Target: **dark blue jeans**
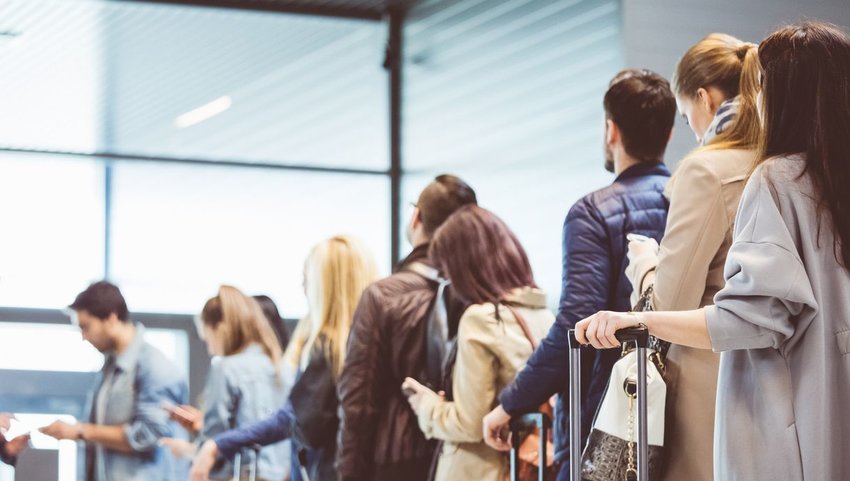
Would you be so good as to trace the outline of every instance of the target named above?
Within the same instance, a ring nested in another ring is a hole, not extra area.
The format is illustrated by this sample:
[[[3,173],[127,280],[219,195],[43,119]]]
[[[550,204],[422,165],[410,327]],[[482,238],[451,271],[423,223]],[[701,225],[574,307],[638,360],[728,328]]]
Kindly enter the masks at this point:
[[[560,469],[557,477],[557,481],[570,481],[570,465],[569,461],[563,461],[560,465]]]

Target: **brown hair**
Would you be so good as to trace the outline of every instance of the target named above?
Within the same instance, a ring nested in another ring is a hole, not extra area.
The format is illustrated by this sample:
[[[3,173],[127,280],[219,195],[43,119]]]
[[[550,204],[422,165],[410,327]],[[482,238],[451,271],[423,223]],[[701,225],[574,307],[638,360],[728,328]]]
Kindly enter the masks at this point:
[[[802,175],[808,173],[814,185],[818,212],[818,240],[821,232],[821,220],[828,214],[835,237],[833,248],[836,261],[850,271],[850,140],[850,38],[837,27],[826,23],[808,22],[802,24],[784,27],[774,32],[762,42],[759,55],[762,69],[764,118],[764,134],[757,159],[759,164],[772,157],[805,154],[806,164]]]
[[[611,80],[603,101],[606,117],[617,125],[621,132],[624,150],[631,156],[643,162],[653,163],[662,161],[668,143],[675,119],[676,111],[676,103],[667,80],[656,73],[648,70],[623,70]]]
[[[431,258],[452,283],[452,289],[465,301],[474,304],[491,303],[498,304],[512,289],[527,286],[536,287],[527,255],[516,236],[501,219],[491,212],[478,206],[465,206],[452,215],[437,231],[431,243],[430,252]]]
[[[419,216],[421,220],[426,234],[430,236],[442,225],[445,220],[459,208],[468,204],[477,204],[477,199],[474,190],[461,179],[453,175],[444,174],[436,177],[422,192],[416,205],[419,209]]]
[[[106,281],[100,281],[92,284],[82,292],[78,294],[73,303],[68,306],[71,309],[77,311],[85,310],[93,316],[101,320],[106,320],[113,312],[119,320],[125,322],[129,322],[129,311],[125,300],[118,287]]]
[[[219,288],[218,294],[205,303],[200,316],[202,322],[215,330],[220,335],[222,342],[223,355],[227,356],[239,352],[252,343],[257,343],[262,347],[263,351],[272,361],[275,367],[279,365],[281,350],[276,337],[259,304],[252,298],[245,295],[235,287],[223,285]]]
[[[758,143],[761,128],[758,113],[757,98],[759,90],[759,66],[757,45],[745,42],[727,34],[713,33],[696,43],[686,52],[677,65],[673,81],[673,88],[677,96],[692,99],[696,98],[698,89],[703,88],[714,87],[721,91],[727,100],[740,95],[737,117],[729,127],[709,142],[705,148],[713,150],[724,149],[755,149]]]

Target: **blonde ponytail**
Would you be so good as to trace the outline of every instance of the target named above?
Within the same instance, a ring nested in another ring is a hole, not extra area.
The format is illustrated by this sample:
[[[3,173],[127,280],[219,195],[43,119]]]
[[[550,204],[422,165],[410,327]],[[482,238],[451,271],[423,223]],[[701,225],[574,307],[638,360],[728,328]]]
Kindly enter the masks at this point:
[[[714,87],[720,90],[728,100],[739,96],[739,105],[736,119],[729,127],[710,141],[703,149],[709,150],[736,149],[752,150],[757,148],[761,129],[758,113],[757,98],[760,89],[759,80],[760,68],[758,56],[757,45],[745,42],[726,34],[713,33],[707,36],[688,50],[678,63],[673,81],[673,88],[676,96],[693,99],[700,88]]]

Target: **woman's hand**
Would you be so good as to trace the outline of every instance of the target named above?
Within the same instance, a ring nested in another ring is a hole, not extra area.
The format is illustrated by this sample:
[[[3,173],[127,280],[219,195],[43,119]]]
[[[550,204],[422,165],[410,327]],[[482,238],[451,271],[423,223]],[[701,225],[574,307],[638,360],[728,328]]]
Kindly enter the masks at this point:
[[[188,405],[165,405],[161,406],[169,413],[169,418],[178,423],[185,429],[191,433],[196,434],[200,432],[203,428],[203,412],[194,406]]]
[[[216,444],[213,440],[207,440],[195,456],[192,465],[189,477],[190,481],[209,481],[209,474],[215,463],[218,453],[218,448]]]
[[[167,447],[175,458],[186,458],[191,459],[195,452],[196,448],[195,444],[185,440],[173,438],[162,438],[158,441],[160,445]]]
[[[444,398],[444,392],[435,393],[430,389],[412,378],[407,377],[401,386],[403,391],[411,393],[407,397],[409,403],[413,411],[418,415],[419,415],[422,408],[422,404],[424,397],[428,395],[429,393]]]
[[[577,323],[575,330],[576,340],[582,344],[590,344],[597,349],[618,348],[621,344],[616,338],[615,333],[621,329],[638,326],[642,323],[641,314],[636,312],[624,313],[605,311],[601,311]]]

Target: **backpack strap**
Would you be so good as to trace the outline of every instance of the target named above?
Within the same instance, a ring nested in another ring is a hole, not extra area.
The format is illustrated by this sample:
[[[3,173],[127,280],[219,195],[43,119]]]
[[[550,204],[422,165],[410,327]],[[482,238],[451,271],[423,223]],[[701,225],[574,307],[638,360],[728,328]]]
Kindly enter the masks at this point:
[[[445,288],[451,283],[441,276],[438,270],[421,262],[413,262],[405,267],[404,270],[414,273],[428,280],[437,284],[434,301],[427,315],[426,358],[425,372],[423,374],[423,382],[433,388],[439,388],[443,381],[443,375],[444,361],[446,356],[448,339],[448,318],[445,295]]]

